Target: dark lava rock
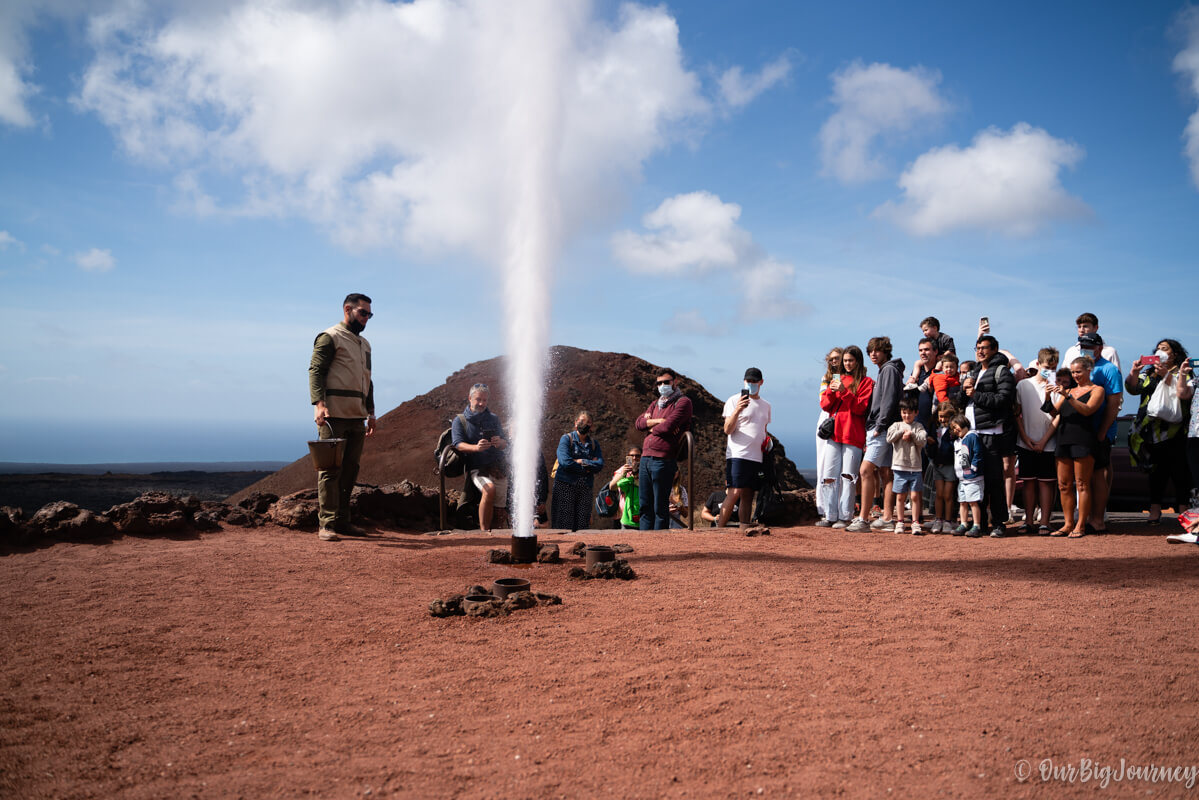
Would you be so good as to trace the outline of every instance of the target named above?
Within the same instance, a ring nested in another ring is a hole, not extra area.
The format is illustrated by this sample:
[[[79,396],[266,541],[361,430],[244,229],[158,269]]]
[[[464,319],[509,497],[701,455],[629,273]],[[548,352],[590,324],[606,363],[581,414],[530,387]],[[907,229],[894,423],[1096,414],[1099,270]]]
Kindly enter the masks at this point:
[[[29,528],[34,534],[57,540],[86,540],[110,537],[116,533],[116,529],[108,518],[64,501],[60,501],[43,506],[29,521]]]
[[[561,563],[561,559],[559,551],[558,545],[554,544],[544,544],[540,546],[536,559],[540,563]]]
[[[581,579],[612,579],[631,580],[637,578],[636,574],[625,559],[617,559],[613,561],[597,563],[588,568],[574,567],[568,573],[568,578]]]
[[[278,498],[266,513],[269,519],[279,525],[290,529],[303,530],[316,530],[318,525],[318,517],[319,505],[317,490],[309,489]]]
[[[576,542],[568,551],[569,554],[581,557],[585,557],[586,545],[584,542]]]
[[[497,599],[493,599],[485,602],[475,604],[465,610],[466,616],[473,617],[484,618],[505,616],[511,611],[502,603]]]
[[[105,514],[112,522],[118,531],[127,535],[159,535],[191,529],[194,514],[201,510],[202,504],[194,497],[177,497],[163,492],[148,492],[128,503],[113,506]]]
[[[490,594],[490,591],[486,588],[480,585],[474,585],[466,588],[465,593],[466,596],[477,595],[483,595]]]
[[[279,500],[279,496],[273,493],[257,491],[251,493],[247,496],[240,499],[236,505],[241,508],[260,515],[265,514],[269,511],[271,506]]]
[[[611,545],[611,546],[615,553],[633,553],[634,549],[631,545],[622,543],[620,544],[615,544]]]
[[[532,594],[539,605],[559,605],[563,603],[561,597],[553,594],[541,592],[533,592]]]
[[[30,538],[30,532],[27,526],[23,509],[5,506],[0,508],[0,544],[22,544]]]
[[[490,563],[503,564],[507,564],[511,563],[511,555],[510,551],[501,549],[490,549],[487,554],[487,561]]]
[[[464,613],[462,602],[465,595],[454,595],[447,598],[432,601],[429,605],[430,614],[434,617],[446,617],[463,615]]]
[[[532,608],[538,605],[536,597],[530,591],[521,591],[510,594],[506,597],[502,604],[505,611],[509,613],[516,610]]]
[[[356,486],[351,498],[351,510],[353,514],[389,524],[399,528],[425,531],[440,528],[440,515],[439,496],[436,490],[423,487],[408,480],[380,486]]]
[[[748,537],[763,536],[771,536],[771,530],[767,527],[759,525],[755,525],[744,529],[744,535]]]
[[[239,527],[252,528],[262,526],[262,517],[254,512],[234,506],[229,508],[223,516],[221,520],[222,523]]]

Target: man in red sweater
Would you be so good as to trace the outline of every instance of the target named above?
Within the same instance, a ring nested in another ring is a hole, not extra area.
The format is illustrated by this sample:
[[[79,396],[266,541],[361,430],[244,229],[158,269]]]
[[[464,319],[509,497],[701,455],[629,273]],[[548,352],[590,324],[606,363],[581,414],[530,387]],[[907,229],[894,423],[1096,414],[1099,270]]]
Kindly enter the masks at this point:
[[[683,434],[690,429],[693,411],[691,401],[677,387],[677,377],[671,369],[661,369],[655,382],[659,396],[635,422],[635,428],[647,432],[643,445],[639,476],[640,508],[640,529],[645,530],[670,529],[670,491],[677,468],[677,455]]]

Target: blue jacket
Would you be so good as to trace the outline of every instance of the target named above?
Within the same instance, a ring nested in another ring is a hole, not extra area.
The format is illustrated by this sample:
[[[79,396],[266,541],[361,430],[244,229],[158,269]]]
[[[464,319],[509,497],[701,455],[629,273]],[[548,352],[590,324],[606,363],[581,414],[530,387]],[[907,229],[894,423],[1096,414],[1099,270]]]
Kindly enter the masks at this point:
[[[576,430],[562,436],[558,446],[556,455],[558,466],[555,480],[571,484],[592,484],[595,475],[603,468],[604,462],[601,449],[597,440],[591,437],[584,443]]]
[[[928,430],[928,434],[925,451],[932,463],[941,466],[954,464],[954,444],[956,440],[951,428],[946,427],[944,435],[938,438],[937,433],[938,428],[936,426]]]
[[[982,452],[981,443],[978,436],[974,431],[970,431],[961,439],[955,443],[955,470],[960,480],[974,480],[982,477]]]

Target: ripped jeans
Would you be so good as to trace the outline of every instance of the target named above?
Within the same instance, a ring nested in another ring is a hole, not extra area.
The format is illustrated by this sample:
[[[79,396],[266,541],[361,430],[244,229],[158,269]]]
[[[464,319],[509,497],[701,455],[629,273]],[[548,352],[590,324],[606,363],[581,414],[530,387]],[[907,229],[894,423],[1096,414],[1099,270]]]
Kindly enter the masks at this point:
[[[822,472],[818,477],[818,495],[821,497],[828,521],[851,521],[853,517],[855,489],[864,450],[855,446],[827,440]]]

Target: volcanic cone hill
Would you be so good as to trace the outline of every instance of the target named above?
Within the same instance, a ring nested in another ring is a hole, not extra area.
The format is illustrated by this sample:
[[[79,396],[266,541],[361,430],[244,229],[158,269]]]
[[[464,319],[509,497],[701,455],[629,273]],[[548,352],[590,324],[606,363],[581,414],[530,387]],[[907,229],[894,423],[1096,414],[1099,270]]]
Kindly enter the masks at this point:
[[[594,436],[600,441],[607,464],[601,478],[608,479],[631,445],[640,445],[645,436],[632,423],[656,395],[654,382],[659,366],[627,354],[598,352],[558,345],[551,349],[547,381],[546,410],[541,443],[547,466],[552,466],[560,436],[571,429],[578,410],[587,409],[592,415]],[[407,480],[419,485],[437,487],[433,451],[439,436],[465,407],[468,390],[475,382],[487,383],[491,390],[490,406],[508,426],[512,417],[506,405],[503,357],[471,363],[447,378],[446,383],[395,408],[379,418],[376,433],[366,441],[358,482],[380,486]],[[692,400],[694,408],[693,434],[696,438],[694,503],[702,503],[711,491],[723,487],[725,438],[722,428],[723,403],[696,382],[680,374],[679,386]],[[307,456],[228,498],[234,503],[259,491],[283,495],[315,487],[315,472]],[[776,446],[780,485],[783,490],[809,488],[781,447]],[[447,479],[447,488],[461,488],[462,478]]]

